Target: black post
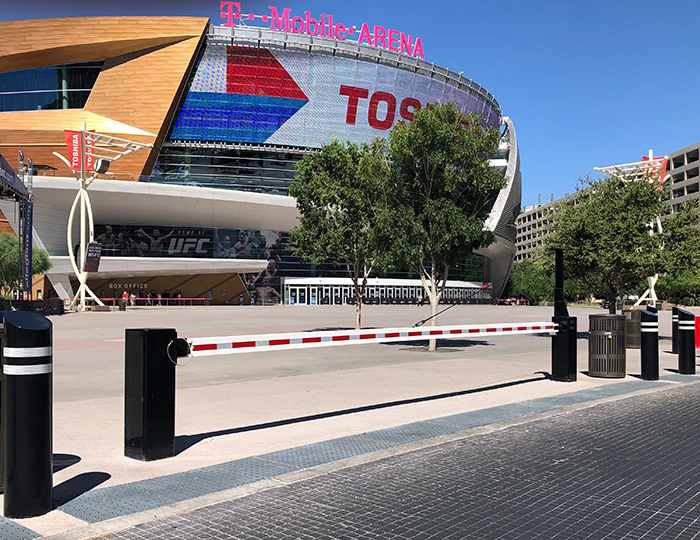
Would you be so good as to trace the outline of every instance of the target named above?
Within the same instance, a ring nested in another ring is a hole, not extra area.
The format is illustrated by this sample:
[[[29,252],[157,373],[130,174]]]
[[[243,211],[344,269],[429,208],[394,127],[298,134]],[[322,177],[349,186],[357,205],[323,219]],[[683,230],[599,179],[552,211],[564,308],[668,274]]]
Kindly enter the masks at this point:
[[[14,518],[26,518],[47,514],[52,508],[52,322],[40,314],[24,311],[3,311],[5,340],[3,350],[3,383],[1,411],[2,421],[2,468],[5,485],[4,500],[4,516]]]
[[[177,333],[175,329],[126,329],[125,396],[125,456],[144,461],[150,461],[174,456],[175,402],[175,387],[176,349]]]
[[[678,313],[678,344],[679,366],[679,373],[684,374],[696,374],[695,357],[695,317],[693,313],[679,308]]]
[[[672,354],[678,354],[678,325],[679,315],[678,317],[679,308],[674,306],[672,309]]]
[[[566,382],[575,382],[577,378],[577,321],[576,317],[569,317],[553,316],[552,321],[559,326],[557,333],[552,336],[552,350],[551,363],[552,379],[555,381]]]
[[[569,316],[563,292],[564,284],[564,269],[563,248],[553,248],[555,256],[555,280],[554,303],[554,317],[567,317]]]
[[[659,358],[658,335],[658,314],[647,310],[641,311],[641,371],[642,379],[647,380],[659,380]]]
[[[563,382],[575,382],[577,377],[577,350],[576,346],[577,332],[577,318],[569,316],[563,292],[564,284],[564,261],[562,248],[552,248],[555,256],[554,316],[551,320],[558,325],[558,332],[552,336],[552,347],[551,368],[553,380]]]

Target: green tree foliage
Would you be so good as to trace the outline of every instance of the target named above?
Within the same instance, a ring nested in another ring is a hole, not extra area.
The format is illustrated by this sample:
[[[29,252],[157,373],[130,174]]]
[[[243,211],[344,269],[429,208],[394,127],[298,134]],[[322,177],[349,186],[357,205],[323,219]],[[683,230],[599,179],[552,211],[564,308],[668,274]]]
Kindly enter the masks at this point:
[[[666,213],[668,194],[660,188],[660,183],[613,175],[600,181],[585,180],[577,195],[554,209],[552,231],[545,243],[545,247],[563,247],[567,277],[575,279],[582,284],[587,294],[603,297],[610,301],[610,312],[615,313],[615,300],[642,279],[666,271],[671,265],[672,253],[694,249],[688,239],[695,236],[689,229],[693,214],[677,214],[665,220],[663,233],[658,230],[657,219]]]
[[[290,186],[290,194],[295,197],[300,214],[300,225],[290,232],[293,253],[305,260],[317,263],[325,262],[330,258],[339,264],[344,264],[353,282],[356,308],[356,328],[361,328],[361,308],[368,278],[372,272],[386,267],[389,262],[387,250],[381,248],[379,230],[383,227],[385,214],[389,203],[387,198],[390,167],[386,155],[385,141],[378,139],[372,143],[358,146],[349,142],[344,144],[336,140],[316,153],[304,157],[296,166],[298,172],[297,183]]]
[[[389,153],[395,169],[395,185],[391,192],[396,200],[390,211],[393,228],[392,256],[396,266],[414,269],[420,277],[431,306],[431,313],[435,317],[451,267],[465,259],[473,250],[489,245],[493,240],[493,233],[484,229],[484,223],[489,214],[491,197],[506,184],[500,171],[489,164],[489,158],[496,154],[500,133],[497,128],[485,129],[476,115],[467,116],[451,102],[441,106],[434,105],[415,112],[413,123],[398,122],[391,131]],[[431,351],[435,349],[434,339],[430,345]],[[431,322],[436,325],[436,316]]]
[[[656,288],[657,295],[661,298],[670,302],[686,305],[697,305],[700,300],[700,278],[697,273],[690,270],[686,270],[675,274],[669,274],[660,278],[657,283]],[[692,298],[692,304],[687,300]]]
[[[681,275],[689,271],[697,274],[700,270],[700,230],[697,226],[700,222],[700,212],[697,200],[692,200],[682,204],[678,212],[669,219],[665,219],[662,224],[664,234],[663,245],[664,270],[673,275]]]
[[[538,254],[533,258],[514,263],[503,296],[510,298],[527,299],[530,303],[535,305],[554,300],[554,289],[555,283],[554,274],[553,255],[542,252]],[[567,278],[564,283],[564,296],[567,301],[576,301],[586,296],[585,292],[578,282]]]
[[[18,238],[8,232],[0,233],[0,278],[5,289],[16,289],[19,285],[19,243]],[[40,274],[45,272],[51,268],[48,254],[45,250],[34,247],[32,259],[32,275]]]
[[[504,294],[508,298],[526,299],[532,304],[536,305],[547,301],[553,297],[554,285],[554,275],[530,258],[521,262],[518,262],[513,265]]]

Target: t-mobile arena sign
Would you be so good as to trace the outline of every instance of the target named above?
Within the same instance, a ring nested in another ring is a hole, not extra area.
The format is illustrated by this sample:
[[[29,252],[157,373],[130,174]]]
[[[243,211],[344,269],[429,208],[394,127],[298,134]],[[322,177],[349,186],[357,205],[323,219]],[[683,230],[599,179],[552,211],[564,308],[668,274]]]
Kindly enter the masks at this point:
[[[347,27],[342,23],[335,23],[332,14],[321,14],[319,18],[312,18],[310,11],[304,11],[304,16],[292,16],[291,8],[283,8],[281,15],[278,8],[274,6],[269,6],[270,15],[241,14],[241,2],[220,1],[221,18],[225,19],[224,26],[237,26],[236,21],[243,19],[253,21],[257,18],[261,19],[263,23],[270,23],[269,29],[300,34],[316,35],[339,40],[345,40],[357,32],[356,26]],[[423,49],[421,39],[397,30],[377,25],[373,25],[371,33],[368,23],[363,23],[359,32],[358,43],[363,43],[416,57],[424,58]]]

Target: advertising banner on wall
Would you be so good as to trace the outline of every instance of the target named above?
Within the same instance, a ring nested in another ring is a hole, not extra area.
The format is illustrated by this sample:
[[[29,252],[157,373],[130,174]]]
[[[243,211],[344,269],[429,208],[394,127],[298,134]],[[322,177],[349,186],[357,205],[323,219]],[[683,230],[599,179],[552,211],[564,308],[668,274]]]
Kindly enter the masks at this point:
[[[263,271],[241,275],[244,284],[254,303],[267,303],[279,301],[281,297],[281,272],[285,249],[286,239],[281,231],[219,228],[150,227],[134,225],[98,225],[96,229],[98,233],[95,245],[101,246],[101,256],[137,257],[254,259],[267,261],[267,266]]]
[[[454,102],[468,113],[481,113],[488,125],[497,125],[499,114],[477,97],[433,78],[393,67],[360,60],[294,51],[287,51],[209,43],[171,135],[171,139],[263,143],[309,147],[319,147],[336,139],[369,142],[378,136],[386,137],[394,124],[401,120],[411,121],[415,111],[432,103]]]

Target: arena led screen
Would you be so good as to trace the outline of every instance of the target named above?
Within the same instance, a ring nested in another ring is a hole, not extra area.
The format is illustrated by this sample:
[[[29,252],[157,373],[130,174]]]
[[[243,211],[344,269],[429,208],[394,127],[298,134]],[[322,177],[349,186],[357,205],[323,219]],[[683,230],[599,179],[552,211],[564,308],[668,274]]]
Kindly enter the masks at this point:
[[[455,102],[467,112],[482,114],[489,125],[496,125],[500,116],[482,100],[450,85],[426,76],[375,63],[326,55],[209,43],[172,131],[171,139],[263,143],[308,147],[319,147],[335,139],[368,142],[379,136],[387,136],[390,128],[401,119],[412,120],[414,111],[432,103]]]

